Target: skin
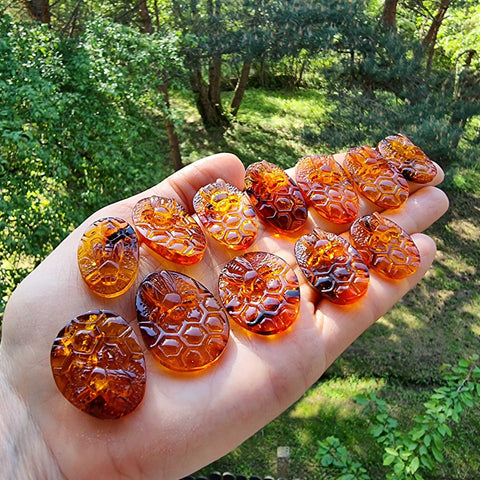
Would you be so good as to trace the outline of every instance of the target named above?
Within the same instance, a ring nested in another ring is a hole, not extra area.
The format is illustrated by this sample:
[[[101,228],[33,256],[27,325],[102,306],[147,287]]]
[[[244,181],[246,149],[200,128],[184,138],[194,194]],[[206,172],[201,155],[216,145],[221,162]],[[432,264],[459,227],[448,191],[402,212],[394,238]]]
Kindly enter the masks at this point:
[[[101,209],[84,222],[56,248],[54,252],[23,281],[12,296],[5,311],[0,354],[0,477],[7,480],[11,478],[124,479],[176,479],[195,471],[227,453],[281,413],[301,396],[351,343],[420,281],[433,261],[436,248],[431,238],[420,233],[438,219],[448,208],[448,199],[436,186],[444,179],[442,170],[428,186],[411,185],[411,195],[403,208],[384,213],[411,234],[421,253],[421,266],[414,276],[398,281],[387,281],[372,272],[368,293],[358,302],[349,306],[337,306],[321,298],[306,282],[299,269],[294,267],[301,284],[301,306],[299,318],[288,331],[273,338],[259,337],[233,325],[229,345],[220,359],[210,369],[190,374],[172,373],[163,368],[146,352],[148,378],[145,397],[138,409],[120,420],[107,421],[95,419],[76,409],[58,391],[53,380],[49,360],[51,346],[59,330],[72,318],[91,309],[108,309],[120,314],[129,321],[140,336],[135,320],[134,299],[137,286],[148,273],[164,268],[187,273],[215,292],[218,276],[223,265],[236,255],[210,241],[204,259],[196,266],[182,267],[153,256],[142,246],[138,280],[125,295],[116,299],[103,299],[90,292],[82,281],[77,267],[76,250],[80,237],[90,223],[105,216],[119,216],[131,222],[131,210],[138,200],[152,194],[175,198],[192,213],[192,198],[199,188],[216,180],[220,173],[227,182],[243,189],[244,167],[238,158],[229,154],[219,154],[191,164],[148,191]],[[261,227],[254,248],[275,253],[295,267],[293,248],[297,238],[315,226],[340,233],[348,227],[330,224],[312,213],[304,230],[291,236],[277,234],[267,227]],[[372,204],[362,200],[361,215],[374,210]]]

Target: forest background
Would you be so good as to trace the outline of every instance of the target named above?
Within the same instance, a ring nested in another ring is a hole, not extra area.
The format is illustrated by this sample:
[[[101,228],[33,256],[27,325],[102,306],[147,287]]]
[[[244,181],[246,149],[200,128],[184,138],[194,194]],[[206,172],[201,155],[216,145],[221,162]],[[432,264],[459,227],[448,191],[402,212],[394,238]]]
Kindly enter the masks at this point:
[[[374,479],[387,476],[389,464],[374,438],[365,433],[376,416],[362,412],[355,395],[373,392],[387,401],[391,413],[407,430],[435,388],[442,385],[441,365],[474,359],[479,350],[480,126],[480,4],[473,0],[328,0],[324,1],[174,0],[24,0],[0,2],[0,313],[16,285],[82,220],[100,207],[149,187],[188,163],[218,151],[235,152],[246,164],[265,159],[286,168],[308,153],[332,153],[363,144],[375,145],[383,136],[402,131],[447,171],[443,187],[452,201],[448,214],[428,231],[440,246],[436,262],[423,282],[340,357],[323,378],[296,405],[224,459],[207,468],[262,475],[273,473],[277,445],[289,445],[292,450],[291,475],[302,479],[336,478],[332,465],[317,455],[317,442],[335,433],[361,461]],[[414,469],[429,479],[480,478],[478,442],[480,428],[478,404],[473,403],[451,435],[446,435],[433,465]]]

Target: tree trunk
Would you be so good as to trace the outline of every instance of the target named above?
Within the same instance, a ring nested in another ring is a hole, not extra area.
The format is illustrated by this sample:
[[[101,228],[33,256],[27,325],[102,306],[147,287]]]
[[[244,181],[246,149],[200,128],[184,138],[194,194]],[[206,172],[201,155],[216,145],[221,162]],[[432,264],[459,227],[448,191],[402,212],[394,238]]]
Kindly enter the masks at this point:
[[[390,29],[396,33],[396,9],[398,0],[385,0],[383,9],[382,18],[382,22],[384,26]]]
[[[50,24],[51,20],[49,4],[49,0],[23,0],[23,3],[32,19],[41,23]]]
[[[152,34],[153,32],[153,27],[151,17],[148,8],[146,0],[140,0],[138,5],[139,7],[139,12],[143,22],[144,32],[148,34]]]
[[[208,88],[208,96],[211,103],[214,109],[217,110],[218,115],[223,116],[223,111],[221,99],[221,71],[222,61],[220,56],[216,56],[211,59],[209,63]]]
[[[200,68],[196,68],[190,75],[190,82],[192,90],[195,94],[197,107],[202,119],[202,121],[206,128],[228,126],[228,119],[223,115],[219,115],[218,109],[212,104],[209,93],[209,89],[202,76]]]
[[[164,115],[164,120],[168,138],[170,150],[172,156],[173,164],[175,171],[179,170],[183,167],[179,144],[178,138],[175,131],[174,125],[171,121],[169,116],[170,108],[168,89],[166,85],[163,84],[159,87],[159,91],[162,95],[165,106]]]
[[[230,109],[232,115],[236,117],[245,92],[247,87],[248,80],[251,67],[251,61],[245,61],[242,67],[237,83],[235,90],[234,95],[231,102]]]
[[[178,138],[175,129],[175,127],[170,118],[170,104],[167,84],[163,83],[157,89],[162,96],[164,104],[164,109],[163,113],[165,126],[166,130],[170,149],[170,153],[172,157],[174,170],[177,171],[183,167],[181,155]],[[143,26],[145,34],[153,34],[153,27],[151,17],[148,8],[146,0],[140,0],[138,4],[140,15],[143,21]]]
[[[427,33],[422,42],[422,45],[428,50],[427,67],[427,72],[430,71],[433,60],[436,41],[438,32],[440,28],[446,13],[450,4],[451,0],[441,0],[439,7],[431,25]]]

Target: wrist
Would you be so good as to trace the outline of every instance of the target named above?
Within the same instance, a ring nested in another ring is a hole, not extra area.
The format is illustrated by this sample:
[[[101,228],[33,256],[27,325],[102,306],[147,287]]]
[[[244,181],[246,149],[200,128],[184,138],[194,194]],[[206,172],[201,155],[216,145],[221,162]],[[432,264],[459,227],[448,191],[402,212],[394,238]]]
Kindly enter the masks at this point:
[[[18,394],[8,380],[5,371],[5,367],[0,350],[0,459],[0,478],[4,480],[23,479],[64,479],[53,456],[45,442],[35,420],[31,417],[28,406]]]

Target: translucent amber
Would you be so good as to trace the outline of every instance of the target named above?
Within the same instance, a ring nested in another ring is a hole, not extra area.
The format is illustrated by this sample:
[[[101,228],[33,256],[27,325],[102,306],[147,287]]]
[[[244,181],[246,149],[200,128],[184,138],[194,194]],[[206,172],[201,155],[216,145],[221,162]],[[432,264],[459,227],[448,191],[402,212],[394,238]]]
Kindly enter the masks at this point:
[[[137,319],[146,345],[157,360],[166,367],[173,370],[186,372],[203,369],[217,360],[226,347],[229,336],[229,326],[226,314],[207,288],[192,278],[174,271],[160,271],[148,275],[138,289],[136,300]]]
[[[134,332],[124,319],[116,314],[108,311],[92,311],[78,316],[68,323],[58,334],[53,344],[50,357],[52,371],[56,385],[68,401],[81,410],[99,419],[117,419],[133,411],[143,399],[145,390],[146,376],[144,355]]]
[[[303,227],[308,216],[308,211],[306,203],[299,188],[287,174],[279,167],[271,163],[265,161],[261,161],[250,165],[246,170],[245,183],[245,188],[256,211],[261,218],[277,229],[284,232],[293,231],[297,231]]]
[[[358,217],[359,211],[359,201],[358,196],[346,173],[331,155],[312,155],[303,158],[299,161],[296,167],[296,181],[303,194],[306,199],[308,204],[313,206],[318,213],[326,219],[337,224],[341,224],[350,223]]]
[[[193,198],[193,206],[203,226],[212,237],[224,246],[236,250],[246,249],[254,242],[258,229],[258,220],[254,209],[247,196],[237,188],[220,179],[200,189]]]
[[[77,252],[78,265],[82,277],[88,287],[96,294],[103,297],[115,297],[121,295],[131,286],[137,275],[139,260],[139,249],[137,236],[132,226],[122,219],[110,217],[98,220],[88,227],[80,241]]]
[[[369,281],[369,270],[363,259],[350,243],[342,237],[315,228],[312,233],[302,236],[295,245],[295,255],[300,268],[310,284],[321,294],[330,301],[337,304],[350,304],[357,301],[367,292]]]
[[[398,135],[389,136],[379,142],[377,148],[381,155],[396,166],[405,178],[413,182],[422,184],[427,183],[433,180],[437,173],[435,165],[420,148],[415,145],[403,134],[396,134]]]
[[[142,241],[152,250],[167,260],[184,265],[193,265],[202,259],[206,249],[206,239],[201,228],[189,214],[175,200],[156,196],[152,196],[141,200],[135,206],[133,212],[133,222]]]
[[[411,275],[416,272],[420,264],[420,254],[412,238],[399,225],[375,212],[375,213],[361,217],[351,226],[350,233],[352,243],[368,264],[384,277],[392,279],[400,279]]]
[[[242,256],[236,257],[223,268],[219,278],[219,292],[222,303],[232,319],[243,327],[258,334],[269,335],[281,332],[290,327],[297,317],[300,304],[300,294],[298,280],[294,272],[284,260],[273,254],[262,252],[250,252]]]
[[[349,173],[352,180],[360,194],[381,208],[398,208],[407,200],[409,193],[408,183],[401,173],[394,165],[390,163],[375,150],[368,146],[362,146],[350,149],[347,151],[343,165],[346,171]]]

